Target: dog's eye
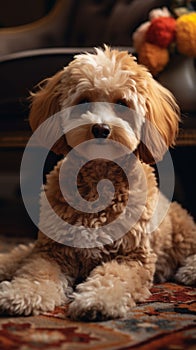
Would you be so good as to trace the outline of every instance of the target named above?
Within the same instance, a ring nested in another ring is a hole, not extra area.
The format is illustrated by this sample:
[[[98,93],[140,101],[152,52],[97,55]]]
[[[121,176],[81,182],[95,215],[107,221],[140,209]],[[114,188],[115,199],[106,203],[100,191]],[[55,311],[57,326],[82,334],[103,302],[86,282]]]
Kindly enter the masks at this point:
[[[86,113],[86,112],[91,110],[91,103],[90,99],[89,99],[85,97],[86,98],[81,98],[81,99],[76,101],[75,104],[75,106],[73,106],[72,111],[72,118],[75,118],[81,115],[82,114]]]
[[[114,108],[115,112],[119,117],[123,117],[128,111],[128,106],[125,100],[121,99],[117,100],[114,104]]]
[[[121,106],[128,107],[128,105],[126,101],[122,99],[119,99],[114,103]]]
[[[84,98],[80,100],[79,99],[78,104],[86,104],[91,102],[90,99],[86,98]]]

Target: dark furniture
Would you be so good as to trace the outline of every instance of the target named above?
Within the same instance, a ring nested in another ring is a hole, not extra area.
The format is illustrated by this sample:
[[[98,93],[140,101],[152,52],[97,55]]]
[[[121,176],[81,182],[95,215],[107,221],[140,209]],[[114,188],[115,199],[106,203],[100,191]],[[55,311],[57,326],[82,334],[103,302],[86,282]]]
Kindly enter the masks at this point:
[[[104,43],[114,46],[126,46],[130,47],[132,43],[131,37],[133,32],[142,22],[147,20],[149,11],[154,8],[170,5],[171,0],[81,0],[45,0],[45,4],[53,4],[51,10],[42,17],[30,23],[16,27],[0,28],[0,56],[16,52],[41,48],[68,47],[92,47],[100,45]],[[41,0],[28,0],[36,3]],[[23,8],[18,8],[18,12],[24,11]],[[40,16],[36,12],[36,16]]]

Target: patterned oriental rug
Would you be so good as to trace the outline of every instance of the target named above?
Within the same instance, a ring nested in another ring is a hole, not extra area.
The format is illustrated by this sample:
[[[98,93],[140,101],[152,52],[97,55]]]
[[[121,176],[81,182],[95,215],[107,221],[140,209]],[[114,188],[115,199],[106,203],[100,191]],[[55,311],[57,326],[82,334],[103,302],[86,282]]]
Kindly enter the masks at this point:
[[[145,303],[141,303],[130,310],[128,317],[124,319],[93,323],[75,322],[70,321],[66,315],[67,311],[67,307],[56,308],[53,313],[46,313],[40,316],[20,317],[9,317],[4,315],[0,317],[0,350],[28,350],[33,349],[46,350],[61,350],[90,349],[95,350],[104,349],[111,350],[122,349],[126,350],[130,349],[145,350],[196,350],[196,288],[186,287],[172,283],[156,284],[151,290],[152,295]],[[9,250],[14,244],[24,242],[24,240],[17,240],[7,239],[0,239],[0,252]]]

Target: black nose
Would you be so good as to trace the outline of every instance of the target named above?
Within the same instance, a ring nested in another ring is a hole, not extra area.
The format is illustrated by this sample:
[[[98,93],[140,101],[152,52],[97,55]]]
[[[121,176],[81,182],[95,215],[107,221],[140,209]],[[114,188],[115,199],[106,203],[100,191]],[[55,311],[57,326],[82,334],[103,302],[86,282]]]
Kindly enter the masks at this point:
[[[110,132],[110,127],[106,124],[97,124],[99,123],[92,125],[92,132],[95,138],[107,138],[109,136]]]

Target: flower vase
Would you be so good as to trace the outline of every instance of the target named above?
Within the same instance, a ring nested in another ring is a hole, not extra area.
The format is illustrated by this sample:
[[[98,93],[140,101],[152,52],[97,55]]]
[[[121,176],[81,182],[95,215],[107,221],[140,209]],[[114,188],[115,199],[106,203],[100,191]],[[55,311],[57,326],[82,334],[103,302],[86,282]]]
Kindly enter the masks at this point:
[[[184,56],[180,54],[176,54],[171,57],[170,61],[163,71],[158,75],[157,79],[160,83],[171,91],[175,97],[182,111],[187,112],[192,112],[196,111],[196,63],[192,57]]]

